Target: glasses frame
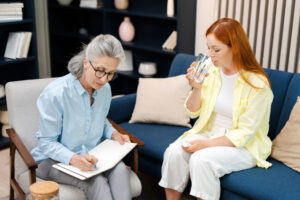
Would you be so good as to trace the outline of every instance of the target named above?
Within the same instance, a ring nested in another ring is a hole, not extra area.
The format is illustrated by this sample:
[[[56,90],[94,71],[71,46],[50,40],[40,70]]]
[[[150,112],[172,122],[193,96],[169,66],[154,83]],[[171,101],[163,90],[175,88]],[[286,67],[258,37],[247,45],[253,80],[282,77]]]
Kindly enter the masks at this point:
[[[89,63],[92,67],[95,72],[95,76],[98,78],[104,78],[102,77],[106,76],[107,81],[112,81],[116,79],[117,77],[117,73],[115,72],[111,73],[111,72],[108,73],[104,71],[98,70],[94,67],[91,61],[89,59]],[[111,74],[113,74],[111,78],[109,78],[110,73]]]

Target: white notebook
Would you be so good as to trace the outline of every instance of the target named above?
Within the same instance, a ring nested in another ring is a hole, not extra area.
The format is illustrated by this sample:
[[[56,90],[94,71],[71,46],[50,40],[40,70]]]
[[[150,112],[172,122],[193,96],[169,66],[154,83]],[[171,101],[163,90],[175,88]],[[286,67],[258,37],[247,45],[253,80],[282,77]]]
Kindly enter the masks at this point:
[[[118,142],[113,140],[106,139],[101,143],[89,152],[90,155],[94,155],[98,160],[97,167],[95,170],[91,171],[82,171],[74,166],[68,165],[62,163],[54,164],[53,167],[63,172],[73,176],[81,180],[84,180],[94,176],[112,168],[122,160],[137,144],[135,143],[126,143],[122,145]]]

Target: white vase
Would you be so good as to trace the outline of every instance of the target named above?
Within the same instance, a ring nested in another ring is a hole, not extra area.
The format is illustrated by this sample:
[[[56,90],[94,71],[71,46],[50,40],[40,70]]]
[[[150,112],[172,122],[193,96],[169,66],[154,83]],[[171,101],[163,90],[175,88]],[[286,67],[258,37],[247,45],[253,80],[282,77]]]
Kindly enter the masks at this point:
[[[119,31],[119,35],[121,40],[125,42],[131,42],[133,39],[135,35],[135,29],[132,23],[131,22],[129,17],[124,17],[124,21],[120,24]]]
[[[122,10],[126,10],[128,8],[129,2],[128,0],[114,0],[114,4],[116,8],[117,9]]]
[[[174,0],[167,0],[167,16],[170,17],[174,17]]]
[[[138,72],[146,77],[150,77],[156,74],[157,72],[156,63],[152,62],[141,62],[138,69]]]

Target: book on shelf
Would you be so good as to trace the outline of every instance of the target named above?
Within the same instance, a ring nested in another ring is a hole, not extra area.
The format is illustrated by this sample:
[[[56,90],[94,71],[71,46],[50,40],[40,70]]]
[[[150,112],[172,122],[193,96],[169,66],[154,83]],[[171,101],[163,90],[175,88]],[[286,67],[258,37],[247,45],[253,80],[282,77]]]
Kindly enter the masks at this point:
[[[13,2],[11,3],[0,3],[0,8],[23,8],[24,6],[25,5],[21,2]]]
[[[9,21],[15,21],[22,20],[23,18],[23,14],[22,9],[24,6],[24,4],[20,2],[21,3],[18,2],[14,3],[0,3],[0,22]]]
[[[24,32],[26,33],[26,37],[25,44],[24,44],[21,56],[21,58],[27,58],[28,56],[29,49],[32,36],[32,32]]]
[[[135,143],[129,143],[127,142],[122,145],[118,142],[114,140],[106,139],[94,148],[89,152],[89,155],[93,155],[98,159],[98,163],[96,164],[97,168],[91,171],[82,171],[76,167],[69,165],[68,165],[61,163],[54,164],[53,167],[63,172],[68,174],[81,180],[85,180],[112,168],[118,164],[137,144]]]
[[[103,7],[103,1],[101,0],[80,0],[80,7],[93,8],[99,8]]]
[[[168,50],[174,50],[177,44],[177,31],[173,31],[169,37],[167,39],[162,46],[163,49]]]
[[[8,38],[4,55],[4,57],[13,59],[20,58],[26,58],[28,55],[32,34],[31,32],[10,32]]]

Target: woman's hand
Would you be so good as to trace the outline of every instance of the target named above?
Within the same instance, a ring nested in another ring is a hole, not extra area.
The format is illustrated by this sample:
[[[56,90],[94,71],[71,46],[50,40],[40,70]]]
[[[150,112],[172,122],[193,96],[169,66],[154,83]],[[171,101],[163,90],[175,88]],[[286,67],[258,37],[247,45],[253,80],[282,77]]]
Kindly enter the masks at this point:
[[[93,170],[95,165],[97,164],[98,160],[95,156],[86,154],[80,155],[75,154],[71,159],[70,161],[70,165],[74,166],[78,168],[83,171],[89,171]]]
[[[200,140],[195,140],[187,143],[190,143],[190,146],[186,147],[183,147],[182,145],[183,150],[189,153],[193,153],[197,151],[211,146],[210,140],[204,140],[198,139]]]
[[[202,82],[198,83],[192,79],[191,80],[190,76],[195,67],[196,63],[197,62],[193,62],[187,70],[186,78],[188,79],[189,83],[190,86],[197,89],[201,89],[203,82],[202,80]],[[208,72],[205,76],[206,77],[208,76]],[[203,81],[204,79],[205,79],[204,77]]]
[[[120,133],[116,131],[114,132],[113,132],[112,136],[112,140],[116,140],[117,141],[121,144],[124,144],[126,142],[130,142],[130,139],[128,135],[125,135]]]

